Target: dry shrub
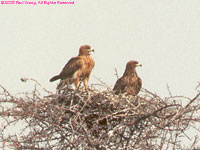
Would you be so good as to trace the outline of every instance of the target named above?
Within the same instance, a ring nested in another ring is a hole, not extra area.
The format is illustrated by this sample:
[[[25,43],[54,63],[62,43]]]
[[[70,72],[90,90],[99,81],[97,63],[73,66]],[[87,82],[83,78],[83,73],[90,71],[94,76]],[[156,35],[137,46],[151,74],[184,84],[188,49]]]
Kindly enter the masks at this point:
[[[155,94],[143,89],[139,96],[127,96],[126,94],[116,95],[110,90],[101,91],[93,89],[86,91],[84,89],[74,90],[68,86],[61,89],[54,94],[44,89],[47,96],[41,96],[41,90],[36,89],[31,93],[25,93],[20,97],[13,96],[5,89],[1,86],[2,90],[0,100],[0,115],[4,122],[1,129],[0,140],[2,143],[1,149],[7,147],[18,150],[25,149],[44,150],[48,149],[59,150],[69,150],[73,149],[88,150],[92,149],[103,150],[128,149],[126,150],[145,149],[184,149],[184,144],[181,139],[184,137],[188,138],[187,131],[195,128],[196,135],[198,135],[200,130],[198,128],[200,120],[199,114],[200,108],[199,101],[200,92],[192,99],[182,96],[172,96],[163,99]],[[22,120],[20,133],[11,134],[5,135],[6,130]],[[198,146],[198,136],[196,136],[191,142],[190,148],[192,149]]]

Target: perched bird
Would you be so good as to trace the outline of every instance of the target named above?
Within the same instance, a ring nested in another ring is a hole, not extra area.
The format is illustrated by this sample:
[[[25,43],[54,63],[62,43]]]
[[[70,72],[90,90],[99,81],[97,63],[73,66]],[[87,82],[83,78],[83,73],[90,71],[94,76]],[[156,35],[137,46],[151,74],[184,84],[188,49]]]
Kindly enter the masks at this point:
[[[80,47],[79,51],[79,55],[76,57],[71,58],[64,67],[60,73],[60,74],[55,76],[50,79],[50,82],[52,82],[59,79],[63,80],[68,79],[70,84],[75,84],[75,87],[78,88],[79,88],[80,82],[83,81],[83,83],[86,89],[88,88],[88,82],[90,75],[91,72],[94,67],[95,64],[91,56],[90,57],[90,52],[94,52],[94,48],[93,50],[89,45],[84,45]]]
[[[126,64],[126,68],[124,73],[122,77],[117,80],[113,89],[115,93],[115,94],[124,93],[126,92],[128,95],[132,95],[136,96],[139,92],[141,88],[142,84],[142,81],[138,76],[136,72],[136,67],[139,66],[143,66],[136,61],[130,61]]]

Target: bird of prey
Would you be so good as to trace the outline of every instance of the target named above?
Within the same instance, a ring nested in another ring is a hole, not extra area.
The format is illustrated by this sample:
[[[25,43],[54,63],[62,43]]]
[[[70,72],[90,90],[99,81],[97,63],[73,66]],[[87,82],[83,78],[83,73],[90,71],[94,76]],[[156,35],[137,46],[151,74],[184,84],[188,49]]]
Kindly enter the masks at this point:
[[[129,96],[130,95],[136,96],[139,92],[141,88],[142,84],[142,81],[138,76],[136,72],[136,67],[139,66],[143,66],[136,61],[130,61],[126,64],[126,68],[124,73],[122,77],[117,80],[115,84],[113,89],[115,93],[115,94],[124,93],[126,92]]]
[[[79,51],[79,55],[76,57],[71,58],[67,63],[59,74],[55,76],[50,79],[50,82],[52,82],[59,79],[63,80],[68,79],[68,81],[70,84],[74,84],[76,88],[79,88],[81,80],[83,83],[86,89],[88,88],[88,82],[90,75],[91,72],[94,67],[95,64],[91,56],[90,57],[90,52],[94,52],[94,48],[93,50],[89,45],[84,45],[80,47]]]

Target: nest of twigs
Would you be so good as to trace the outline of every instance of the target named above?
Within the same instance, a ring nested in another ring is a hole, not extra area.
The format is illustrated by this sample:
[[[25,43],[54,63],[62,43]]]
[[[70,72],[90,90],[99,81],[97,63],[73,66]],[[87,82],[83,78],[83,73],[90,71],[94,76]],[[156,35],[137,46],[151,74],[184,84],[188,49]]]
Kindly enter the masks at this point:
[[[20,98],[13,97],[4,88],[4,98],[1,98],[0,104],[7,103],[12,103],[13,107],[6,109],[1,109],[0,114],[7,122],[7,123],[2,130],[1,140],[4,147],[7,146],[15,147],[17,149],[61,149],[65,150],[76,149],[86,150],[91,149],[107,150],[122,149],[142,149],[153,149],[182,148],[184,147],[180,139],[184,136],[188,137],[185,132],[189,127],[193,126],[200,121],[198,118],[198,113],[200,109],[199,102],[199,94],[192,99],[180,96],[181,97],[173,97],[165,98],[164,100],[155,94],[143,89],[139,96],[132,96],[124,94],[115,95],[112,90],[101,91],[95,90],[83,90],[85,89],[74,90],[67,86],[66,88],[61,89],[55,94],[50,93],[46,96],[39,96],[38,91],[34,91],[32,96],[26,94],[26,97]],[[23,128],[22,133],[18,135],[17,134],[4,137],[3,132],[13,123],[21,120],[23,120],[25,125]],[[198,138],[195,138],[192,142],[193,147],[197,146]],[[186,105],[180,104],[183,100],[188,103]],[[9,120],[10,116],[14,119]]]

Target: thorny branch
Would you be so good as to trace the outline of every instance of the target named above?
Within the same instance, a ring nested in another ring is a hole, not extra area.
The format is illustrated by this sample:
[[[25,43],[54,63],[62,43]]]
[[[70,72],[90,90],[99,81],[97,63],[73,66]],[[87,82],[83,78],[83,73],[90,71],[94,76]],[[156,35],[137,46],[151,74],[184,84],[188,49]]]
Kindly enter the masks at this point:
[[[88,150],[92,149],[101,150],[109,150],[120,149],[133,150],[138,149],[143,150],[148,149],[184,149],[184,143],[182,142],[182,137],[188,138],[191,144],[189,149],[194,149],[199,146],[199,139],[200,107],[199,103],[200,99],[200,92],[192,99],[182,96],[171,96],[163,99],[157,95],[145,89],[136,97],[123,95],[116,95],[110,90],[103,91],[95,90],[90,90],[86,91],[82,89],[78,90],[74,90],[67,86],[55,94],[43,88],[48,96],[41,96],[40,92],[35,89],[31,95],[26,93],[20,97],[13,96],[2,86],[0,86],[0,118],[1,116],[0,140],[1,144],[0,149],[4,149],[7,147],[18,150],[25,149],[43,150],[48,149],[56,150],[59,149],[67,150],[76,149]],[[12,133],[6,134],[10,127],[17,125],[19,122],[21,130],[17,133]],[[190,129],[195,130],[196,135],[193,140],[186,132]],[[183,101],[188,103],[182,106]],[[30,79],[23,79],[24,82]],[[40,84],[36,82],[40,87]]]

